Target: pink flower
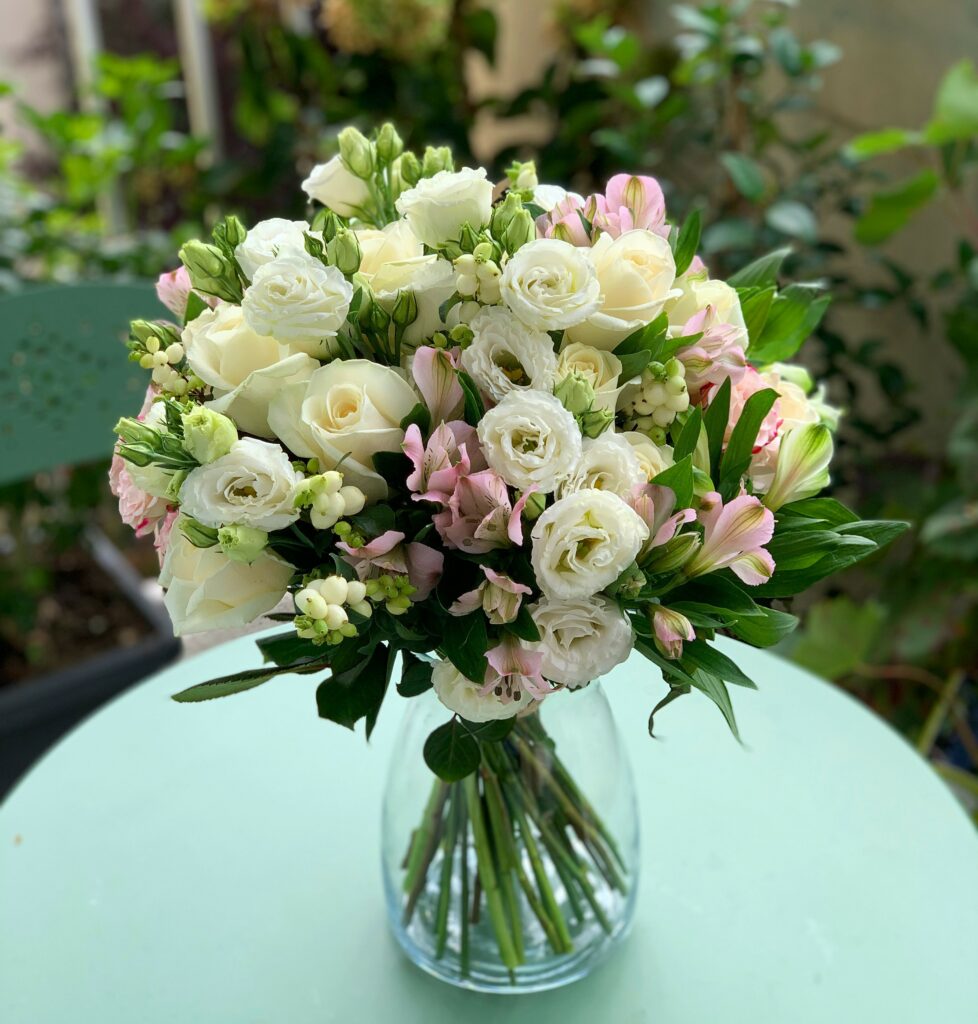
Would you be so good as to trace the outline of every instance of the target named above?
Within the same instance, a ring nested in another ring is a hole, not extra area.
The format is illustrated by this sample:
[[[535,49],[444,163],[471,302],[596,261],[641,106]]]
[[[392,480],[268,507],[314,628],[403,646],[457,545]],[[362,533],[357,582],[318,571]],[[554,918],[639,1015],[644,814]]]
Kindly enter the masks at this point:
[[[718,321],[712,306],[707,306],[688,320],[682,329],[683,336],[702,335],[694,344],[679,350],[677,356],[686,368],[686,381],[693,401],[698,402],[706,385],[718,386],[728,377],[734,385],[744,377],[747,366],[746,354],[747,332],[743,327]]]
[[[694,641],[695,633],[691,624],[685,616],[678,612],[660,606],[653,612],[652,621],[655,644],[663,656],[671,660],[676,660],[682,657],[684,641]]]
[[[517,638],[507,634],[497,646],[489,650],[486,655],[489,666],[481,695],[494,693],[505,703],[519,699],[524,691],[537,700],[541,700],[553,691],[542,675],[543,653],[527,650]]]
[[[774,572],[775,563],[763,545],[770,541],[774,530],[774,516],[755,496],[740,495],[724,505],[718,493],[711,492],[704,496],[698,518],[704,528],[703,544],[686,567],[686,574],[691,577],[729,567],[745,584],[756,585],[767,581]]]
[[[187,304],[192,288],[190,277],[185,267],[182,265],[173,271],[162,273],[159,277],[156,284],[156,293],[161,303],[176,316],[182,320],[186,313]]]
[[[502,478],[491,469],[460,477],[446,509],[432,517],[436,528],[447,546],[471,553],[482,553],[497,548],[522,544],[523,536],[521,516],[526,501],[534,489],[527,490],[513,507],[511,503],[506,485]]]
[[[538,217],[536,223],[538,234],[542,237],[559,239],[580,247],[590,247],[591,240],[581,215],[584,209],[584,204],[580,197],[568,194],[548,212]]]
[[[415,352],[411,366],[411,372],[431,415],[433,422],[437,424],[460,415],[463,404],[463,394],[457,375],[459,364],[460,350],[456,348],[451,350],[439,349],[429,346],[422,346]]]
[[[161,567],[168,547],[173,527],[179,515],[179,511],[171,508],[162,519],[157,521],[154,531],[154,545]]]
[[[138,488],[133,482],[127,470],[127,464],[121,456],[114,453],[109,472],[110,490],[119,500],[119,511],[121,520],[132,528],[138,536],[143,536],[151,532],[158,521],[167,514],[167,503],[165,499],[152,496]]]
[[[662,190],[657,181],[651,177],[620,174],[609,179],[604,195],[597,194],[589,197],[585,206],[585,215],[592,223],[594,232],[604,232],[615,238],[632,229],[645,229],[664,236],[668,234],[668,227],[665,222],[666,213],[665,202]]]
[[[637,486],[626,499],[628,505],[639,515],[649,528],[649,536],[638,556],[640,562],[653,548],[663,545],[672,539],[684,524],[691,522],[697,517],[692,509],[685,509],[673,514],[676,498],[675,492],[670,488],[652,484]]]
[[[500,574],[485,565],[480,567],[486,578],[477,588],[461,595],[448,609],[450,614],[460,616],[468,614],[481,607],[492,624],[501,625],[511,622],[517,618],[523,596],[531,594],[531,588],[515,581],[506,575]]]
[[[405,433],[402,449],[415,467],[406,482],[414,500],[425,500],[447,505],[460,477],[468,474],[473,468],[469,450],[474,450],[481,469],[485,465],[475,429],[462,421],[440,424],[433,432],[425,446],[419,427],[412,423]]]
[[[365,580],[377,569],[377,574],[392,573],[407,576],[410,583],[416,588],[410,599],[415,602],[423,600],[428,597],[440,578],[443,570],[444,556],[437,550],[419,542],[404,543],[405,534],[395,531],[388,531],[361,547],[355,549],[344,543],[338,543],[338,548],[345,552],[345,561],[356,569],[359,579]]]

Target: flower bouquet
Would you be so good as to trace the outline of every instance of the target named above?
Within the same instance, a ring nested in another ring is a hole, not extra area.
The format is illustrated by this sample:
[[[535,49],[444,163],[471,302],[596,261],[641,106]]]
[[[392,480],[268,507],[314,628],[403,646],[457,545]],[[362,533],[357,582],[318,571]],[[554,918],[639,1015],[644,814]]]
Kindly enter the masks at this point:
[[[129,356],[153,374],[140,416],[121,420],[113,480],[125,520],[157,538],[166,605],[178,634],[242,624],[270,612],[288,627],[257,642],[266,664],[176,693],[177,701],[198,701],[245,691],[283,674],[315,675],[318,715],[370,735],[391,682],[422,711],[407,716],[392,772],[384,837],[388,900],[396,937],[421,966],[460,985],[517,989],[558,985],[585,972],[626,931],[637,879],[637,835],[628,772],[597,680],[637,651],[665,687],[651,714],[694,689],[711,700],[737,732],[727,685],[754,685],[712,641],[721,632],[758,646],[774,645],[796,625],[793,615],[769,605],[870,554],[900,531],[901,524],[865,521],[824,496],[838,415],[793,357],[829,301],[815,285],[777,286],[784,250],[762,258],[725,281],[713,279],[698,256],[699,216],[672,226],[655,179],[620,174],[587,199],[537,180],[533,164],[516,163],[495,187],[482,169],[456,169],[446,148],[406,153],[392,125],[368,138],[350,127],[339,135],[339,156],[314,169],[302,186],[316,207],[310,221],[222,219],[209,242],[191,241],[180,252],[184,267],[160,279],[158,292],[176,320],[132,323]]]

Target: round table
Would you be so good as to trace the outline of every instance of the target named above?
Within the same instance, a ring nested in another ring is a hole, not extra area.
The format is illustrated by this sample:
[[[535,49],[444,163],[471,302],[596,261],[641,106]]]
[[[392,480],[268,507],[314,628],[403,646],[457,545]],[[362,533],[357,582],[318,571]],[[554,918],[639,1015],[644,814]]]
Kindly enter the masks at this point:
[[[372,741],[316,718],[313,678],[286,676],[244,694],[195,706],[171,703],[169,694],[213,675],[259,663],[253,641],[245,637],[172,667],[119,698],[72,732],[23,781],[0,809],[0,1021],[9,1024],[385,1024],[593,1022],[676,1024],[819,1024],[870,1021],[952,1024],[974,1020],[973,945],[978,929],[978,837],[950,792],[909,746],[866,710],[836,689],[771,655],[726,640],[722,644],[758,682],[761,692],[734,691],[744,746],[735,743],[715,707],[696,693],[672,705],[658,718],[659,740],[646,735],[646,715],[663,688],[656,671],[639,657],[612,673],[606,684],[637,773],[644,860],[634,932],[614,957],[583,981],[562,990],[516,998],[455,991],[424,974],[405,959],[386,930],[379,860],[380,803],[390,744],[405,702],[390,694]]]

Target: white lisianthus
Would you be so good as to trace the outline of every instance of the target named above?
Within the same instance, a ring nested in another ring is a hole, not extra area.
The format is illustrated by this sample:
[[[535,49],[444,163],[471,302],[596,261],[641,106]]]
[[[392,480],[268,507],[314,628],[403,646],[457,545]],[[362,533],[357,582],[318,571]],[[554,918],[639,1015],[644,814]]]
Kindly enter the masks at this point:
[[[656,445],[647,435],[637,431],[627,431],[620,435],[631,445],[645,476],[649,482],[674,464],[673,449],[670,445]]]
[[[635,487],[647,482],[647,477],[630,443],[621,435],[607,430],[596,438],[583,440],[582,456],[570,474],[560,482],[557,491],[559,497],[586,489],[604,490],[623,498],[628,496]]]
[[[395,203],[398,213],[405,217],[416,237],[432,248],[459,238],[463,225],[467,223],[477,231],[489,222],[492,210],[493,184],[488,181],[485,169],[464,168],[458,171],[441,170],[429,178],[423,178],[413,187],[400,194]]]
[[[613,583],[634,560],[649,535],[649,527],[621,498],[607,491],[590,489],[576,492],[558,500],[541,514],[532,531],[532,563],[538,585],[545,595],[552,598],[572,599],[589,597]]]
[[[278,340],[317,358],[326,358],[336,355],[335,336],[344,323],[353,295],[353,287],[336,267],[326,266],[318,259],[307,253],[286,252],[258,268],[242,300],[244,316],[251,328],[259,334],[273,336]]]
[[[492,691],[486,694],[481,693],[483,686],[463,676],[449,660],[435,662],[432,672],[432,686],[440,701],[449,709],[468,721],[481,722],[510,718],[532,703],[534,698],[525,688],[521,691],[519,700],[504,701]]]
[[[250,564],[230,559],[217,545],[209,548],[196,548],[178,527],[172,529],[158,580],[166,591],[164,602],[178,636],[218,629],[243,626],[274,608],[283,597],[294,572],[293,566],[266,550]]]
[[[680,328],[697,313],[709,306],[712,314],[708,324],[727,324],[746,330],[746,325],[736,289],[722,280],[709,278],[704,275],[691,275],[687,273],[676,280],[676,285],[682,292],[667,308],[670,324],[676,328]]]
[[[622,369],[621,361],[611,352],[598,349],[588,345],[573,342],[569,343],[565,342],[558,356],[555,377],[557,383],[575,372],[589,383],[595,394],[593,408],[602,410],[615,411],[619,395],[625,382],[619,386],[619,379]]]
[[[542,183],[537,185],[533,190],[533,203],[546,213],[552,210],[560,203],[568,198],[575,200],[583,207],[585,199],[577,193],[571,192],[558,185]]]
[[[380,451],[400,451],[404,433],[399,425],[420,399],[398,370],[363,359],[336,360],[316,370],[307,381],[281,389],[269,407],[269,423],[276,435],[290,451],[301,457],[318,459],[321,471],[341,467],[345,482],[362,490],[370,502],[387,497],[387,483],[372,469],[372,456]]]
[[[308,177],[302,183],[302,188],[310,198],[319,202],[326,206],[338,215],[346,218],[362,216],[371,203],[371,193],[366,182],[352,173],[343,163],[338,155],[326,162],[315,166]]]
[[[234,443],[227,454],[208,464],[192,470],[183,482],[180,492],[181,510],[205,525],[215,528],[231,524],[237,524],[269,532],[284,529],[299,518],[299,511],[293,505],[294,492],[302,478],[292,465],[287,455],[279,445],[251,438],[242,438]]]
[[[582,437],[574,416],[551,394],[535,391],[509,392],[493,409],[486,412],[478,426],[478,435],[487,463],[508,485],[524,490],[534,486],[543,494],[552,492],[559,481],[573,471],[581,456]]]
[[[529,610],[540,633],[540,642],[527,646],[543,654],[542,673],[549,680],[575,689],[605,674],[629,657],[633,644],[633,633],[630,623],[613,601],[599,595],[587,598],[566,600],[544,597]]]
[[[667,240],[653,232],[643,229],[633,229],[615,237],[603,233],[587,253],[594,266],[601,293],[601,303],[597,310],[584,321],[569,328],[567,338],[609,351],[631,333],[655,319],[667,302],[681,294],[674,284],[676,275],[674,256]]]
[[[507,262],[500,279],[502,301],[527,325],[545,331],[569,328],[587,319],[598,309],[601,299],[601,287],[594,267],[586,251],[559,239],[536,239],[522,246]]]
[[[482,309],[469,323],[474,335],[472,342],[462,353],[462,366],[482,390],[496,403],[510,392],[534,389],[550,392],[553,388],[557,361],[550,336],[542,331],[535,331],[526,327],[507,308],[492,305]]]
[[[235,256],[243,272],[250,281],[260,267],[282,253],[305,253],[305,233],[310,232],[310,225],[304,221],[292,221],[281,218],[272,218],[260,222],[248,230],[245,240],[235,248]]]
[[[208,407],[231,418],[240,430],[264,437],[273,437],[267,418],[268,406],[273,396],[286,385],[308,379],[319,366],[319,362],[303,352],[296,352],[273,338],[255,333],[245,320],[241,307],[230,303],[223,303],[213,310],[205,310],[185,327],[182,336],[186,357],[193,372],[214,390],[214,399]]]

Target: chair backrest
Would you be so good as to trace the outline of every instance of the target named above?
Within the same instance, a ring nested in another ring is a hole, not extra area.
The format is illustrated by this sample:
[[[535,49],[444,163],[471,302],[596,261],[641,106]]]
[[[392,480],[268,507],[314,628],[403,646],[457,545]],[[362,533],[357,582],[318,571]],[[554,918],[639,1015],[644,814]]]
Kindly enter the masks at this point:
[[[151,283],[86,283],[71,285],[31,288],[0,298],[0,483],[14,482],[55,466],[72,465],[110,456],[114,442],[112,429],[119,416],[136,414],[141,405],[150,374],[128,360],[124,343],[131,318],[159,319],[165,312]]]

